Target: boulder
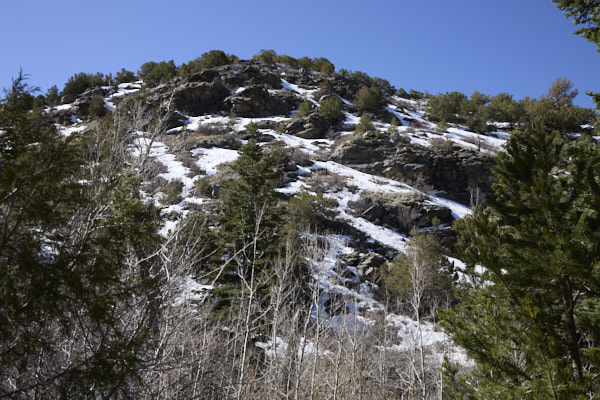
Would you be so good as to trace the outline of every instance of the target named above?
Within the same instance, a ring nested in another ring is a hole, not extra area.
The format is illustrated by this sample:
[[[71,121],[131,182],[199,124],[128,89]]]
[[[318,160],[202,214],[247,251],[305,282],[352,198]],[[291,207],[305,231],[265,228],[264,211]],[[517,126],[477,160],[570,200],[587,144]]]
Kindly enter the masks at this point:
[[[268,90],[259,86],[251,86],[238,93],[230,97],[225,100],[225,107],[234,115],[239,117],[256,118],[278,115],[288,115],[292,110],[292,106],[278,98],[270,94]]]
[[[199,72],[194,73],[189,76],[188,79],[189,82],[204,82],[208,83],[216,81],[219,77],[220,76],[219,71],[218,71],[214,69],[207,69]]]
[[[74,95],[63,95],[60,100],[61,104],[68,104],[72,103],[76,100],[76,96]]]
[[[353,215],[362,217],[376,224],[393,228],[404,233],[408,233],[413,226],[420,228],[432,226],[432,220],[435,218],[439,219],[441,223],[450,223],[454,220],[451,211],[445,207],[433,204],[429,204],[414,198],[408,199],[400,197],[394,194],[385,194],[376,197],[367,195],[362,197],[359,201],[349,203],[350,208]]]
[[[295,119],[286,125],[284,131],[288,134],[295,135],[302,138],[309,139],[316,139],[325,138],[330,131],[332,127],[328,120],[316,114],[312,114],[312,115]]]
[[[385,159],[387,154],[391,153],[395,147],[393,143],[386,136],[376,137],[375,135],[365,134],[360,137],[349,140],[338,146],[331,155],[331,160],[341,163],[355,166],[363,164],[368,165]]]
[[[186,118],[178,112],[176,111],[169,111],[164,120],[165,128],[167,130],[174,129],[172,128],[180,127],[184,125],[186,121]]]
[[[239,87],[259,86],[270,89],[281,89],[282,87],[280,78],[276,75],[266,70],[265,66],[250,61],[248,62],[243,62],[237,65],[224,67],[219,70],[219,79],[224,85],[233,90]]]
[[[188,115],[197,116],[209,113],[215,113],[224,110],[224,101],[229,94],[229,90],[219,83],[195,82],[188,82],[174,88],[172,92],[173,103],[177,109]]]
[[[223,134],[225,135],[220,135],[204,137],[197,142],[197,147],[207,148],[211,148],[215,147],[234,150],[238,150],[242,144],[238,137],[230,134]]]
[[[376,253],[370,253],[366,254],[361,254],[360,261],[358,265],[356,266],[358,274],[361,280],[367,279],[373,282],[378,279],[379,271],[380,267],[386,262],[386,259],[380,255]]]
[[[444,196],[464,204],[470,204],[471,198],[471,191],[478,191],[481,202],[491,191],[491,186],[495,181],[490,169],[494,164],[492,156],[456,146],[445,149],[434,149],[416,145],[400,143],[396,145],[396,151],[390,152],[388,147],[381,150],[384,154],[384,160],[374,159],[372,163],[359,162],[361,158],[353,160],[352,155],[357,154],[360,158],[360,147],[350,144],[341,154],[337,154],[336,161],[350,164],[364,172],[380,175],[412,184],[418,182],[445,192]]]

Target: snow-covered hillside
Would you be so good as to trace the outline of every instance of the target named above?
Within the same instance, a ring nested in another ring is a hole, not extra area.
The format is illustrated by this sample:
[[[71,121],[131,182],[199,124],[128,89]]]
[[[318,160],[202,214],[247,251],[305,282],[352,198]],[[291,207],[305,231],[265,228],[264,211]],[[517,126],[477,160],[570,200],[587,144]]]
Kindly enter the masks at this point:
[[[382,274],[362,275],[347,257],[362,260],[382,249],[388,249],[388,255],[405,251],[408,234],[383,218],[369,217],[370,209],[357,211],[354,205],[368,197],[380,199],[403,199],[419,210],[433,210],[440,215],[447,215],[447,220],[433,224],[434,219],[426,213],[419,229],[446,233],[452,221],[470,214],[470,203],[479,201],[477,186],[447,165],[463,166],[471,160],[477,166],[502,146],[508,135],[503,129],[484,135],[469,131],[460,126],[451,126],[446,132],[439,132],[437,126],[426,119],[426,102],[387,96],[383,119],[377,119],[381,114],[372,115],[374,130],[360,134],[354,133],[360,114],[349,99],[343,98],[345,120],[317,138],[300,137],[290,127],[298,120],[296,108],[286,115],[251,116],[236,115],[235,108],[229,112],[194,113],[178,108],[168,90],[180,90],[174,84],[145,94],[177,117],[176,124],[161,135],[139,130],[130,144],[130,150],[135,157],[146,156],[159,165],[158,172],[145,183],[144,198],[158,207],[165,220],[159,234],[166,238],[177,235],[178,228],[191,210],[216,200],[198,194],[195,185],[199,179],[213,177],[238,157],[237,147],[247,142],[246,128],[251,123],[258,128],[254,134],[262,146],[270,147],[280,142],[288,154],[301,155],[303,163],[295,162],[295,169],[278,191],[291,197],[303,190],[334,200],[337,222],[360,234],[362,246],[356,245],[358,239],[348,234],[321,233],[320,237],[328,250],[323,258],[311,260],[311,281],[319,294],[311,306],[312,319],[340,332],[369,330],[376,322],[376,316],[384,315],[383,324],[397,332],[393,341],[386,345],[388,350],[401,352],[424,346],[438,355],[438,364],[444,356],[467,364],[463,351],[452,346],[448,338],[433,321],[415,321],[408,316],[391,312],[378,294],[379,284],[369,280]],[[276,102],[283,98],[290,105],[306,100],[313,104],[315,116],[324,94],[317,84],[301,83],[299,78],[292,84],[290,73],[280,70],[280,88],[269,88],[264,101]],[[202,301],[215,286],[199,283],[189,277],[177,277],[181,292],[180,301]],[[123,84],[105,96],[106,109],[114,110],[129,97],[140,93],[142,82]],[[59,126],[65,136],[84,131],[91,121],[83,121],[73,112],[69,126]],[[283,338],[278,337],[255,343],[271,356],[288,345]],[[455,184],[448,180],[443,188],[434,186],[453,174],[465,189],[457,195],[448,195],[448,188]],[[250,86],[229,87],[232,105],[249,91]],[[362,158],[359,145],[383,149],[376,159]],[[47,111],[51,113],[69,113],[77,106],[66,104]],[[325,304],[334,297],[345,305],[334,309]],[[421,160],[431,156],[445,161],[427,164]],[[401,152],[410,153],[410,162],[402,161]],[[156,180],[177,184],[157,186]],[[314,74],[306,80],[326,78]],[[438,174],[433,178],[426,176],[432,171]],[[389,123],[392,116],[399,124]],[[312,127],[309,120],[303,129]],[[457,200],[469,198],[471,202]]]

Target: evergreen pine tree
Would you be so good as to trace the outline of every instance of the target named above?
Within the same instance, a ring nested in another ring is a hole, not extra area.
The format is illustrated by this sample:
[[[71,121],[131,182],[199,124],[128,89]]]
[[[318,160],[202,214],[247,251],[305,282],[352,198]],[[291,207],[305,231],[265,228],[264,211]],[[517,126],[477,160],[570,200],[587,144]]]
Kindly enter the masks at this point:
[[[377,86],[368,87],[363,84],[354,98],[354,102],[359,111],[366,112],[376,112],[381,110],[384,104],[383,95],[381,89]]]
[[[231,256],[236,258],[240,264],[250,264],[257,265],[260,269],[276,252],[280,219],[280,213],[277,209],[278,197],[274,190],[277,186],[277,181],[281,173],[278,165],[281,161],[277,151],[266,152],[252,139],[239,149],[240,157],[232,164],[232,168],[240,177],[223,185],[220,192],[221,218],[223,241]]]
[[[331,95],[321,100],[318,111],[319,115],[332,121],[339,121],[343,119],[344,115],[343,106],[343,102],[336,95]]]
[[[23,398],[112,398],[126,394],[143,360],[147,359],[145,347],[152,318],[152,299],[156,281],[147,255],[153,248],[155,227],[152,216],[138,198],[139,191],[135,177],[122,170],[119,165],[108,163],[96,141],[74,135],[63,138],[41,110],[26,111],[18,100],[28,91],[19,78],[6,99],[0,102],[0,259],[0,397]],[[93,163],[88,163],[90,155],[98,155]]]
[[[360,118],[359,122],[356,127],[354,132],[357,134],[360,134],[371,131],[376,131],[376,133],[378,133],[375,129],[375,128],[372,121],[369,117],[369,116],[365,114],[360,117]]]
[[[600,53],[600,8],[597,1],[569,0],[552,0],[557,6],[557,8],[564,12],[567,18],[573,18],[573,21],[578,28],[575,33],[580,35],[598,47]],[[589,91],[585,93],[591,96],[596,106],[596,110],[600,108],[600,92],[593,93]],[[596,134],[600,136],[600,117],[597,113],[593,123],[595,127]]]
[[[542,126],[515,132],[508,141],[505,152],[499,154],[494,172],[498,180],[487,210],[479,209],[459,224],[459,242],[463,257],[471,264],[466,273],[469,278],[458,294],[460,305],[444,315],[444,325],[456,343],[464,348],[476,363],[475,379],[461,379],[448,370],[447,382],[453,385],[459,399],[464,394],[483,399],[514,398],[538,399],[545,398],[563,399],[586,398],[591,394],[599,395],[600,351],[600,249],[600,182],[597,175],[600,165],[600,148],[589,142],[565,143],[557,132],[547,133]]]

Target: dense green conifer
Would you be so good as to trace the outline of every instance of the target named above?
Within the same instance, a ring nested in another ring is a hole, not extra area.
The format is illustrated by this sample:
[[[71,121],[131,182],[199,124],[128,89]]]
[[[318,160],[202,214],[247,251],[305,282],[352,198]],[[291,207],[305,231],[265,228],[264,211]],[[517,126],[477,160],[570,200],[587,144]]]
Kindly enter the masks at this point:
[[[333,121],[337,121],[341,120],[344,116],[343,109],[343,103],[336,95],[332,95],[327,97],[320,102],[319,109],[318,113],[323,117]]]
[[[236,257],[240,264],[252,264],[261,267],[276,253],[280,223],[280,214],[277,210],[278,196],[274,190],[277,186],[277,181],[281,173],[279,166],[281,159],[276,151],[266,152],[252,139],[239,149],[240,156],[232,165],[232,169],[238,174],[239,178],[228,182],[221,187],[220,196],[222,233],[223,241],[232,257]]]
[[[41,110],[27,111],[18,100],[28,93],[19,78],[8,97],[0,103],[0,240],[0,397],[25,398],[105,398],[122,396],[140,371],[139,367],[148,355],[144,354],[147,335],[158,310],[152,308],[158,274],[152,270],[149,255],[153,251],[156,228],[152,214],[140,200],[137,178],[105,151],[104,145],[114,150],[104,129],[99,126],[91,136],[62,136]]]
[[[444,324],[456,343],[464,348],[476,363],[475,379],[462,380],[450,375],[448,381],[460,388],[458,398],[464,394],[483,399],[514,398],[540,399],[544,398],[567,399],[582,398],[600,391],[597,377],[600,372],[600,280],[600,182],[597,176],[600,165],[600,148],[589,142],[565,142],[557,132],[549,133],[540,125],[513,133],[506,146],[506,151],[499,154],[494,172],[499,181],[494,187],[496,194],[488,199],[489,209],[479,209],[459,224],[459,242],[464,259],[469,262],[464,287],[457,292],[462,304],[445,314]]]

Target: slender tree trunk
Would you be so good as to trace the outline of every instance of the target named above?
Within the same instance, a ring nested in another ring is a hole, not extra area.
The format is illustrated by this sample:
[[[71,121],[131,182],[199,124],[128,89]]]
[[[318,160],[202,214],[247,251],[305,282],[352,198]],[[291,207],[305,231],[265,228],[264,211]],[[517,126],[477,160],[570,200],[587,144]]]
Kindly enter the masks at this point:
[[[573,298],[572,290],[570,282],[568,278],[563,280],[563,281],[561,286],[564,306],[564,315],[566,326],[566,340],[570,356],[572,360],[575,374],[574,379],[576,383],[580,383],[583,377],[583,369],[579,345],[580,337],[574,317],[574,312],[575,302]]]

